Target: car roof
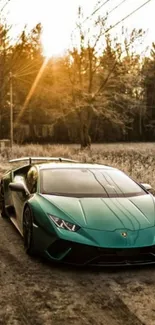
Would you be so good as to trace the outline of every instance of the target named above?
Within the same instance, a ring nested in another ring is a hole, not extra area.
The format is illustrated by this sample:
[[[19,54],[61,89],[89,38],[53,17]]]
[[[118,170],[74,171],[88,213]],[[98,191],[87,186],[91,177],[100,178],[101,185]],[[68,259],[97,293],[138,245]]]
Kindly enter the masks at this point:
[[[108,166],[99,164],[83,163],[64,163],[60,162],[56,163],[55,162],[53,163],[48,163],[36,164],[40,170],[45,169],[49,169],[56,168],[60,169],[64,168],[73,169],[89,169],[93,168],[98,169],[112,170],[116,170],[115,168]]]

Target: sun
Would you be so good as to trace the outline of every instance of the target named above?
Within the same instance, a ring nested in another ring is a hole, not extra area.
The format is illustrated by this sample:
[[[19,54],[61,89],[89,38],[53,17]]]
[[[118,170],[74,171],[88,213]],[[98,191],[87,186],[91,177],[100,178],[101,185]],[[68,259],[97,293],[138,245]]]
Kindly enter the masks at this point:
[[[61,56],[70,45],[71,41],[71,37],[72,31],[75,27],[79,2],[84,0],[44,0],[15,0],[9,2],[9,12],[7,18],[9,26],[13,26],[10,32],[12,38],[18,38],[20,33],[26,25],[28,32],[32,30],[36,25],[36,24],[41,23],[43,29],[42,34],[41,40],[43,49],[43,53],[45,57],[49,58],[55,56]]]
[[[67,48],[67,42],[64,34],[62,28],[60,30],[60,27],[55,25],[56,26],[44,26],[42,33],[41,40],[42,45],[43,49],[43,54],[46,58],[57,57],[62,56],[66,50]]]

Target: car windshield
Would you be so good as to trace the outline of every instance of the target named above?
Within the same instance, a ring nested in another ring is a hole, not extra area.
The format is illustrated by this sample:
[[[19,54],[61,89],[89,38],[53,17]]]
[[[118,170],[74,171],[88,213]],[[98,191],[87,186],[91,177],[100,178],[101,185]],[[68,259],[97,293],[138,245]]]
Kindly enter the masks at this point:
[[[84,197],[127,197],[143,195],[147,194],[142,188],[125,174],[118,170],[106,169],[74,168],[70,169],[61,168],[57,169],[47,169],[41,170],[40,187],[40,192],[43,194],[61,195],[65,196]]]

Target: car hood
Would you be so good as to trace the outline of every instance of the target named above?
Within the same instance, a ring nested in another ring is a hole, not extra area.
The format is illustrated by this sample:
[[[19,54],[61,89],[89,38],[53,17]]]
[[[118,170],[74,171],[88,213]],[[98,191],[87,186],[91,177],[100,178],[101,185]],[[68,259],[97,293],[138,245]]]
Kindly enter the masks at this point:
[[[41,195],[48,203],[48,210],[47,212],[71,222],[75,223],[82,227],[87,228],[99,230],[114,231],[117,229],[123,229],[138,230],[153,227],[155,224],[155,203],[154,199],[152,195],[147,194],[140,196],[125,198],[126,197],[116,198],[79,198],[59,196],[47,195]]]

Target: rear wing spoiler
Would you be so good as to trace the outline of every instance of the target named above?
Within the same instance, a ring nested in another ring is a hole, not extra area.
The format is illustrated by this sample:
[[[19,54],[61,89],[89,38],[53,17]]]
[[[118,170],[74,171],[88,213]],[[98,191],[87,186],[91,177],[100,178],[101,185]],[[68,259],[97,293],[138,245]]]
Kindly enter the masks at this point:
[[[9,159],[9,163],[22,162],[26,161],[31,165],[34,160],[34,162],[36,161],[40,161],[44,162],[49,161],[67,162],[74,163],[79,163],[79,161],[74,160],[66,158],[58,157],[20,157],[22,158],[18,158],[10,160]]]

